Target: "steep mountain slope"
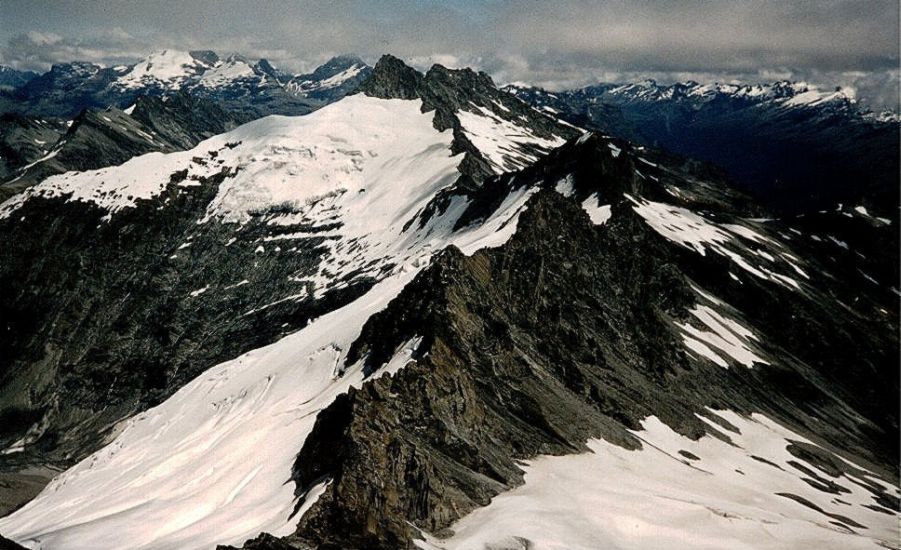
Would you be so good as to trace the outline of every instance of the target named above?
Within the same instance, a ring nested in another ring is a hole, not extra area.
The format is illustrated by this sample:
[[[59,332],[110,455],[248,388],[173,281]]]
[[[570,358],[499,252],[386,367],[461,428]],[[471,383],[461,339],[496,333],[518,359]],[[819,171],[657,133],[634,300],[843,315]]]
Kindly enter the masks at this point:
[[[264,59],[254,62],[236,54],[222,59],[213,51],[191,51],[163,50],[153,53],[134,65],[105,68],[94,64],[78,62],[56,65],[48,72],[0,94],[0,112],[14,112],[39,116],[73,117],[85,108],[127,108],[141,96],[161,96],[179,92],[189,92],[192,96],[219,102],[231,110],[255,117],[271,114],[304,114],[342,97],[354,89],[372,70],[356,57],[344,56],[334,58],[308,75],[291,75],[277,69]]]
[[[572,91],[553,93],[531,88],[511,87],[507,90],[538,108],[550,109],[571,122],[593,128],[649,146],[664,148],[681,155],[712,162],[726,169],[742,190],[777,208],[796,213],[834,207],[839,201],[860,204],[887,217],[896,218],[898,201],[899,147],[898,116],[879,116],[862,109],[843,91],[822,91],[803,83],[780,82],[769,85],[744,86],[683,83],[665,86],[649,81],[630,85],[600,85]]]
[[[40,129],[42,139],[33,138],[34,144],[40,144],[40,156],[28,154],[29,164],[16,163],[16,169],[0,180],[0,198],[6,198],[53,175],[69,171],[79,171],[117,165],[135,156],[154,151],[166,152],[188,149],[204,139],[228,130],[247,120],[245,116],[227,111],[217,104],[179,92],[165,98],[142,96],[125,111],[113,108],[104,110],[86,109],[69,124],[7,114],[7,120],[16,121],[18,127]],[[16,131],[15,127],[6,134],[12,159],[18,159],[30,152],[31,143],[25,138],[36,132]]]
[[[24,116],[13,113],[6,113],[0,116],[0,182],[12,179],[14,173],[25,166],[34,162],[45,156],[67,129],[66,123],[55,119],[43,119]]]
[[[760,536],[775,537],[776,547],[871,547],[874,540],[891,546],[897,535],[898,491],[895,477],[898,379],[895,367],[897,304],[888,287],[861,292],[834,279],[826,257],[810,250],[807,235],[794,236],[779,222],[754,222],[712,189],[593,137],[559,150],[533,168],[495,181],[493,197],[531,185],[557,191],[540,193],[528,202],[510,242],[467,258],[452,250],[437,258],[385,310],[369,319],[347,356],[347,365],[363,359],[378,368],[405,342],[418,341],[417,356],[401,370],[339,398],[321,413],[294,464],[300,505],[306,510],[288,548],[403,547],[422,537],[438,548],[644,547],[680,540],[688,547],[720,548],[725,537],[744,547],[757,547]],[[590,449],[597,455],[561,460],[559,470],[522,470],[520,461],[537,455],[579,453]],[[453,521],[524,481],[525,505],[500,499],[456,526]],[[264,538],[246,548],[282,548]],[[681,476],[696,476],[698,485],[673,483]],[[552,477],[530,488],[529,474]],[[628,522],[654,526],[647,537]],[[681,501],[655,496],[679,489]],[[683,531],[685,518],[692,517],[692,539]],[[734,517],[743,518],[740,531],[729,525]],[[872,347],[854,343],[874,337]],[[581,468],[598,469],[596,478]],[[723,496],[723,483],[734,488]]]
[[[17,233],[1,250],[0,283],[14,291],[1,299],[8,339],[0,390],[6,426],[28,426],[28,431],[3,433],[4,469],[15,484],[34,466],[71,466],[36,498],[0,521],[0,533],[28,546],[53,548],[207,548],[222,543],[253,548],[587,548],[682,543],[689,517],[694,537],[683,546],[708,547],[736,523],[731,540],[748,548],[768,536],[801,547],[844,548],[894,544],[898,519],[897,459],[897,269],[856,242],[897,239],[895,226],[854,210],[807,220],[775,219],[705,169],[561,124],[499,91],[485,74],[436,66],[423,75],[386,55],[355,94],[307,116],[262,118],[180,153],[144,155],[111,169],[55,176],[0,205],[0,230]],[[830,216],[840,216],[850,224],[833,234]]]
[[[434,112],[420,100],[381,99],[360,95],[306,117],[266,117],[206,141],[188,152],[139,156],[116,167],[52,176],[3,203],[1,230],[18,238],[3,241],[0,280],[9,291],[0,301],[6,322],[0,400],[7,430],[2,434],[6,471],[23,472],[31,465],[69,465],[98,447],[117,421],[158,403],[212,365],[268,343],[359,296],[375,282],[442,243],[460,211],[429,207],[437,193],[449,200],[480,182],[489,170],[483,153],[454,133],[436,127]],[[520,162],[542,152],[540,143],[563,143],[552,130],[571,136],[575,131],[531,110],[516,121],[480,114],[488,129],[515,126],[514,135],[496,134],[491,141],[505,151],[500,161]],[[443,106],[444,126],[460,126],[453,106]],[[459,91],[445,87],[431,94],[437,104]],[[379,81],[391,78],[387,60],[372,76]],[[415,73],[422,87],[434,87],[431,79]],[[474,73],[464,72],[459,87]],[[451,71],[433,69],[448,78]]]

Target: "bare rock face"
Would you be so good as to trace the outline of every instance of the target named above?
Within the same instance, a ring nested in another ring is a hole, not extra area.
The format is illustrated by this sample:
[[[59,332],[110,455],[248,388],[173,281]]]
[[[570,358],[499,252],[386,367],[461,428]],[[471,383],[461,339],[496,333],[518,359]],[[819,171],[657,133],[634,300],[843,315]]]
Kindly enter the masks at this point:
[[[465,134],[458,115],[459,111],[481,109],[501,120],[513,121],[541,137],[557,136],[566,138],[575,137],[579,131],[533,109],[509,94],[498,90],[488,74],[467,69],[448,69],[440,65],[434,65],[423,75],[394,56],[384,55],[376,64],[367,80],[360,85],[357,91],[375,97],[405,99],[420,99],[423,103],[423,112],[434,112],[434,127],[439,130],[452,130],[454,135],[453,153],[466,153],[459,167],[463,176],[457,187],[471,190],[477,188],[480,182],[494,174],[483,154],[473,145]],[[540,155],[546,152],[537,149],[532,151]]]

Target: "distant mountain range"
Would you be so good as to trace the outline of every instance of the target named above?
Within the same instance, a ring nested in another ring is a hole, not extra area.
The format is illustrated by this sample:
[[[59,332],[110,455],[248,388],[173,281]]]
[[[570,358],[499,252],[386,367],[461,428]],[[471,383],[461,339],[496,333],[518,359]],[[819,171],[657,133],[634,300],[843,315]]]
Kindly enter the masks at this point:
[[[23,85],[38,76],[38,73],[30,71],[19,71],[12,68],[0,65],[0,91],[11,90]]]
[[[849,94],[840,89],[824,91],[808,84],[783,81],[764,85],[704,85],[693,82],[662,85],[650,80],[632,84],[602,84],[571,91],[551,92],[537,88],[512,85],[504,88],[527,103],[576,125],[620,137],[645,146],[662,148],[683,156],[711,162],[723,168],[740,188],[778,209],[796,212],[831,207],[840,202],[863,201],[870,209],[892,216],[897,216],[899,161],[898,114],[888,112],[878,114],[861,107]]]
[[[192,147],[200,141],[266,114],[300,115],[329,104],[356,88],[372,69],[356,56],[336,56],[310,73],[295,75],[278,69],[266,60],[251,61],[237,54],[222,58],[210,51],[183,52],[164,49],[133,65],[104,68],[92,63],[75,62],[56,65],[42,75],[0,67],[0,87],[0,184],[0,201],[52,174],[117,165],[137,155],[155,151],[168,152]]]
[[[502,88],[533,107],[576,126],[597,131],[644,146],[664,149],[683,157],[710,162],[722,168],[738,188],[778,210],[795,213],[831,208],[840,203],[860,204],[884,217],[897,218],[899,160],[898,114],[889,112],[875,113],[864,108],[844,89],[822,90],[805,83],[783,81],[755,85],[680,83],[664,85],[649,80],[637,83],[602,84],[557,93],[518,84]],[[237,54],[223,57],[211,51],[162,50],[132,65],[106,67],[84,62],[57,64],[41,76],[0,67],[0,112],[8,112],[0,122],[0,182],[20,178],[17,189],[51,173],[117,163],[139,152],[172,150],[158,140],[112,152],[106,147],[89,161],[64,162],[65,154],[42,166],[30,166],[53,154],[68,129],[59,119],[74,119],[85,109],[129,111],[143,97],[161,97],[179,93],[191,98],[192,107],[202,105],[229,113],[223,131],[232,124],[271,114],[300,115],[330,104],[356,89],[373,70],[357,56],[338,55],[308,74],[292,74],[277,68],[265,59],[253,60]],[[111,125],[102,134],[120,134],[129,124]],[[180,133],[209,137],[207,132],[184,126]],[[200,120],[186,112],[172,120]],[[183,99],[167,107],[185,109],[188,104]],[[0,191],[0,198],[10,195],[9,187]],[[101,126],[109,117],[93,117]]]
[[[276,68],[265,59],[253,61],[237,54],[222,58],[213,51],[191,51],[163,50],[152,54],[136,64],[107,67],[85,62],[74,62],[55,65],[46,73],[35,77],[7,68],[0,69],[0,84],[9,82],[0,93],[0,110],[40,116],[73,117],[83,109],[112,107],[126,109],[141,95],[161,95],[178,91],[187,92],[198,97],[219,101],[228,108],[258,115],[273,113],[288,114],[303,114],[344,95],[359,84],[372,69],[358,58],[351,56],[335,57],[309,74],[294,75]]]

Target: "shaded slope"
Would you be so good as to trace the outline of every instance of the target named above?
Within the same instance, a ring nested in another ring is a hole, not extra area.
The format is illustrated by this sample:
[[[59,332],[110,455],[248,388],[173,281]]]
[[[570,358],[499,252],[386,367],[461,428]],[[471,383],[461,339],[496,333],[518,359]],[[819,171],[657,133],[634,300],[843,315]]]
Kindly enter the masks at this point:
[[[114,108],[103,110],[87,109],[81,112],[64,131],[54,137],[42,151],[42,155],[8,175],[6,183],[0,185],[0,198],[4,199],[55,174],[71,171],[82,171],[118,165],[131,158],[153,151],[168,152],[188,149],[205,139],[229,130],[247,121],[246,117],[226,111],[221,105],[180,93],[164,99],[144,96],[139,97],[128,113]]]
[[[739,188],[775,208],[792,213],[811,212],[843,202],[852,202],[897,219],[899,160],[898,116],[884,120],[860,108],[840,92],[820,92],[799,84],[783,82],[760,86],[703,86],[692,82],[663,86],[652,81],[629,85],[604,84],[577,90],[552,93],[533,88],[507,87],[509,91],[538,108],[550,109],[565,120],[648,146],[664,148],[683,156],[715,163],[726,170]]]

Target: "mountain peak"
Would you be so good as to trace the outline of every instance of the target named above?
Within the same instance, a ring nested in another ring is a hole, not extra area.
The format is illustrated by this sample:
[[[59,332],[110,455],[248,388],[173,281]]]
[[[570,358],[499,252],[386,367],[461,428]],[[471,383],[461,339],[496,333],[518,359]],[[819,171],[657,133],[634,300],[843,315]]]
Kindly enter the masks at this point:
[[[189,77],[199,75],[219,62],[219,57],[212,51],[196,51],[190,52],[168,49],[153,52],[144,59],[133,66],[130,71],[119,79],[119,84],[126,88],[134,88],[149,85],[158,85],[164,83],[180,83]]]
[[[206,65],[212,66],[219,62],[220,60],[219,56],[214,52],[210,50],[193,50],[188,52],[192,58]],[[239,57],[243,60],[244,58],[236,54],[232,54],[228,59]]]
[[[355,65],[365,65],[365,62],[360,57],[355,54],[339,54],[330,58],[323,66],[342,66],[347,67]]]
[[[414,99],[418,97],[424,78],[422,74],[406,64],[400,59],[390,54],[385,54],[378,61],[374,67],[368,79],[360,86],[359,90],[368,95],[388,99]]]

